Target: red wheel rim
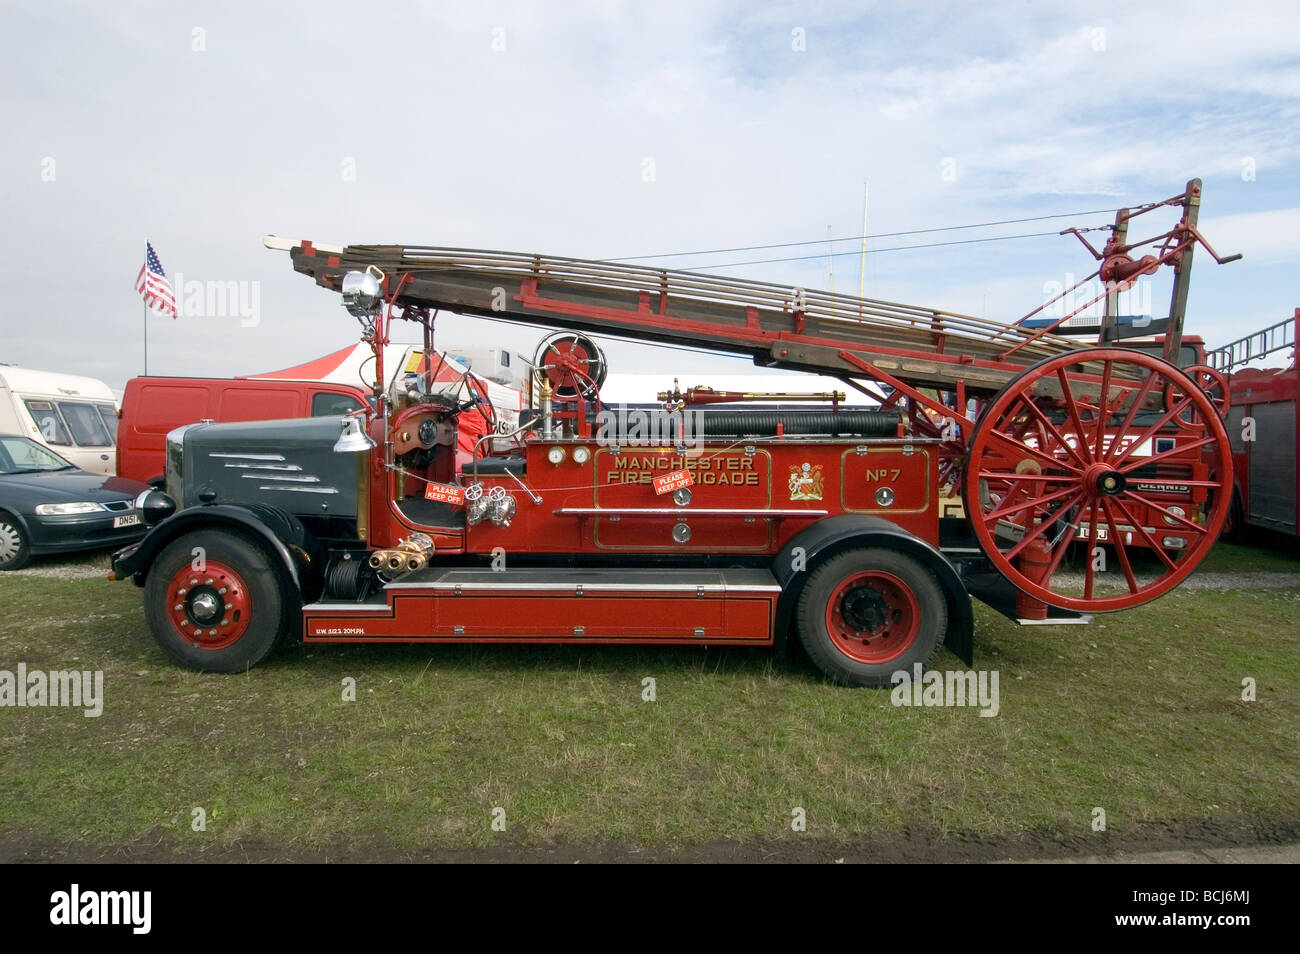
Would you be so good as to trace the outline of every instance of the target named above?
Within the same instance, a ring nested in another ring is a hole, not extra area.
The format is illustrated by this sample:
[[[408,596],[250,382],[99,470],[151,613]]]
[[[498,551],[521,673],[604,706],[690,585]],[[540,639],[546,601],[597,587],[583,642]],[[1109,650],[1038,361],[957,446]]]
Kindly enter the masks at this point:
[[[884,664],[900,657],[915,643],[920,626],[920,610],[913,591],[900,579],[888,572],[869,570],[850,575],[838,584],[827,602],[825,621],[832,642],[841,653],[858,662],[869,664]]]
[[[176,572],[168,583],[166,613],[175,633],[183,640],[196,648],[209,651],[224,649],[237,642],[250,626],[252,605],[246,584],[240,575],[226,564],[208,560],[202,572],[188,566]]]
[[[1159,597],[1185,579],[1214,544],[1230,503],[1222,489],[1231,485],[1231,458],[1226,429],[1209,396],[1178,369],[1153,356],[1127,350],[1099,348],[1047,359],[1024,372],[995,397],[973,434],[964,489],[967,511],[977,538],[988,559],[1018,588],[1045,603],[1067,609],[1091,612],[1125,609]],[[1111,546],[1120,570],[1118,595],[1098,595],[1095,559],[1084,559],[1081,594],[1069,592],[1053,578],[1072,542],[1085,542],[1090,556],[1102,541]],[[1139,579],[1127,549],[1136,545],[1151,550],[1159,562],[1153,579]],[[1196,510],[1164,500],[1150,486],[1186,486]],[[1039,561],[1036,576],[1028,576],[1017,564],[1021,555]],[[1146,514],[1155,521],[1144,525],[1139,516]]]

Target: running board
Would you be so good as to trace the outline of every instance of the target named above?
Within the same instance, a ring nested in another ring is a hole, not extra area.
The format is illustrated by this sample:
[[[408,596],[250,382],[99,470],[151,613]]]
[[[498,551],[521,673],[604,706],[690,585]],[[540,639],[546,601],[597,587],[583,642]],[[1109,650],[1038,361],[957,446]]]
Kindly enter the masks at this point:
[[[980,560],[962,564],[962,578],[970,595],[1019,625],[1029,626],[1068,625],[1087,625],[1093,621],[1093,615],[1047,605],[1045,619],[1029,619],[1021,616],[1018,607],[1019,590],[1005,577],[982,566]]]
[[[769,571],[760,569],[660,569],[533,568],[497,572],[479,569],[429,568],[386,585],[376,601],[361,603],[313,603],[303,608],[303,642],[364,642],[643,643],[652,644],[693,643],[771,645],[780,586]]]
[[[1093,622],[1093,614],[1076,614],[1071,616],[1050,617],[1045,619],[1033,619],[1016,617],[1012,620],[1021,626],[1075,625],[1087,625]],[[1072,611],[1058,609],[1054,607],[1049,607],[1049,613],[1053,611],[1064,614]]]

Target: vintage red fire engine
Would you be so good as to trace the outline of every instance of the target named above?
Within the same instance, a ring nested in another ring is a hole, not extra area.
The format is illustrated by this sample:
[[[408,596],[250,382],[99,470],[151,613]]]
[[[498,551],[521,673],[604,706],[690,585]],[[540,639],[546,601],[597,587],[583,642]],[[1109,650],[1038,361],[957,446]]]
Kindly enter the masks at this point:
[[[258,664],[287,636],[313,642],[694,644],[780,647],[792,636],[831,679],[848,685],[887,685],[893,672],[930,662],[944,644],[970,662],[973,595],[1023,623],[1084,622],[1092,613],[1135,606],[1169,591],[1190,573],[1212,545],[1228,505],[1232,461],[1219,407],[1175,364],[1107,340],[1092,348],[1053,333],[925,308],[688,272],[528,254],[404,246],[333,246],[269,238],[267,246],[289,252],[293,267],[341,296],[380,361],[394,321],[415,322],[430,354],[439,309],[555,328],[534,357],[532,405],[512,435],[482,438],[471,462],[456,467],[456,416],[482,400],[472,392],[462,404],[429,387],[431,369],[375,395],[375,405],[348,417],[183,426],[168,436],[167,491],[148,500],[149,536],[114,557],[114,575],[143,586],[148,624],[165,652],[183,667],[231,673]],[[599,395],[607,370],[597,334],[746,354],[761,364],[834,375],[880,403],[870,410],[844,407],[842,394],[743,395],[674,387],[637,408],[606,408]],[[1118,226],[1098,259],[1112,290],[1170,263],[1177,276],[1165,343],[1177,355],[1192,248],[1205,242],[1194,225],[1201,187],[1194,180],[1183,195],[1125,212],[1125,218],[1168,207],[1182,210],[1178,225],[1155,240],[1159,253],[1134,260]],[[960,487],[965,514],[943,516],[940,481]],[[1142,540],[1143,562],[1122,541]]]

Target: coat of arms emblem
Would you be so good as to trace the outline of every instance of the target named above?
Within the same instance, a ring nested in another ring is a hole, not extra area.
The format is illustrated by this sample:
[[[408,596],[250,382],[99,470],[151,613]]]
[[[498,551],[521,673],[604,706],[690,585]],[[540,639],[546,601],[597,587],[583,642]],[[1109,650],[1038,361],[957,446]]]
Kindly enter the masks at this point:
[[[791,465],[788,483],[790,501],[819,501],[823,499],[823,473],[821,464],[813,465],[808,462],[798,465]]]

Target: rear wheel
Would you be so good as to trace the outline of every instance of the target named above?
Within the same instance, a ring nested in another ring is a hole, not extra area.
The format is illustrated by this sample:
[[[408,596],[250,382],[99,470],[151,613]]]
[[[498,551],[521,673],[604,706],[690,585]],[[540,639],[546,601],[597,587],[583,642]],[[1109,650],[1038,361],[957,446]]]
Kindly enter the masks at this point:
[[[265,549],[243,537],[226,531],[208,531],[186,534],[166,546],[151,566],[145,585],[145,613],[156,642],[174,662],[191,670],[228,673],[245,671],[261,662],[275,650],[288,626],[292,601],[279,569]]]
[[[797,623],[801,641],[811,659],[834,681],[843,685],[881,687],[890,685],[892,674],[918,664],[927,665],[939,651],[947,628],[947,605],[935,575],[919,561],[903,553],[879,548],[865,548],[846,551],[826,561],[812,572],[799,598]]]
[[[21,525],[17,519],[6,513],[0,511],[0,571],[19,569],[29,563],[31,558],[30,545]]]
[[[1245,539],[1244,509],[1240,492],[1234,486],[1231,504],[1218,538],[1223,542],[1240,543]]]

